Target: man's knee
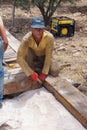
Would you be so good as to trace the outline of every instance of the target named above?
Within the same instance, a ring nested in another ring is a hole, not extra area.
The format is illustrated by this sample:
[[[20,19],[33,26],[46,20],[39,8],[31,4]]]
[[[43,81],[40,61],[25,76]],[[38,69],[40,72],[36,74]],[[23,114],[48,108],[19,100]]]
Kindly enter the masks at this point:
[[[54,60],[52,60],[50,70],[50,74],[55,77],[57,77],[59,74],[59,68],[58,63]]]

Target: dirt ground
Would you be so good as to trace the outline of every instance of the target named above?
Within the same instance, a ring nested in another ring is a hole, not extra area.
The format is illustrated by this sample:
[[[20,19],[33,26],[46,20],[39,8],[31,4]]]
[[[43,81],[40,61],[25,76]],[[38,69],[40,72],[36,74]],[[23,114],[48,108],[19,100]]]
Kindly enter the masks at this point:
[[[73,37],[55,37],[55,46],[53,56],[58,62],[60,70],[59,76],[67,80],[68,81],[80,90],[86,95],[87,95],[87,0],[81,0],[81,1],[74,5],[67,4],[62,6],[58,8],[54,15],[55,16],[66,16],[74,19],[75,21],[75,33]],[[4,23],[7,29],[12,34],[18,39],[21,40],[24,35],[29,31],[29,23],[31,18],[37,15],[38,16],[40,16],[41,15],[39,10],[35,7],[32,7],[30,11],[29,12],[19,9],[21,8],[16,8],[15,13],[15,17],[14,26],[12,26],[12,6],[10,2],[1,2],[0,7],[0,15],[3,17]]]

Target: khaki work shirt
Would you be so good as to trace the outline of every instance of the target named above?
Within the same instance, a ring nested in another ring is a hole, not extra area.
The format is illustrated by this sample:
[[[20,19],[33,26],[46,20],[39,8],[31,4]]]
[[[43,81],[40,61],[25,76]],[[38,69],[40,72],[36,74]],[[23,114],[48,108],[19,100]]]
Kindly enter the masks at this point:
[[[31,48],[34,52],[36,55],[37,56],[44,56],[45,54],[45,58],[44,65],[42,71],[42,73],[47,74],[48,74],[50,66],[52,54],[53,51],[54,41],[53,35],[49,32],[48,31],[44,31],[42,38],[38,46],[36,46],[36,44],[31,32],[27,33],[24,37],[20,46],[18,50],[17,59],[18,62],[21,67],[27,76],[29,76],[34,72],[30,67],[26,61],[25,58],[28,52],[28,49]]]

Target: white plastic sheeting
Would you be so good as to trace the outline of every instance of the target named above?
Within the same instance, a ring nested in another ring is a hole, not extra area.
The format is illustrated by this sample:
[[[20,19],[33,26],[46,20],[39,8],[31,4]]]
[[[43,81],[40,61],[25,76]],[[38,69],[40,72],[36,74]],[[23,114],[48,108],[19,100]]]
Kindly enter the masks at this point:
[[[3,107],[4,108],[0,109],[0,125],[4,124],[5,123],[9,125],[12,129],[13,130],[86,130],[80,123],[80,122],[75,119],[64,107],[63,105],[56,100],[52,94],[48,92],[45,88],[40,88],[42,89],[38,89],[30,91],[23,93],[16,97],[12,99],[7,99],[3,101]],[[5,130],[10,130],[8,129],[7,129]]]

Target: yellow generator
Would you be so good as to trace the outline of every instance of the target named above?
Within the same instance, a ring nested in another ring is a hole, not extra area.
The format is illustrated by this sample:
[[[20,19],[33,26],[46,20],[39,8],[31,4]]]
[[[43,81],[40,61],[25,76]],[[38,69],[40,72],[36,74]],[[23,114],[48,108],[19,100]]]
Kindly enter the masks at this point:
[[[54,36],[58,36],[61,37],[65,36],[66,37],[70,37],[74,35],[75,25],[75,20],[67,17],[61,16],[63,17],[56,18],[52,18],[51,23],[51,34],[52,32]]]

